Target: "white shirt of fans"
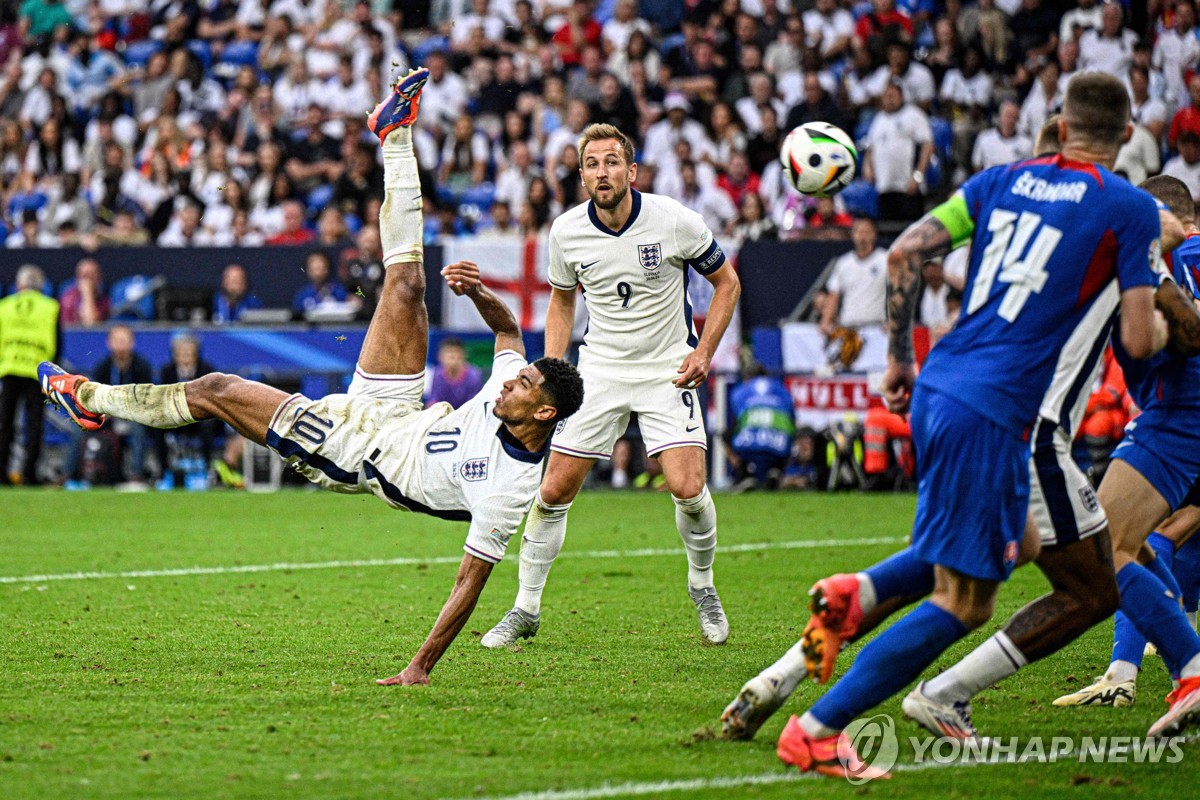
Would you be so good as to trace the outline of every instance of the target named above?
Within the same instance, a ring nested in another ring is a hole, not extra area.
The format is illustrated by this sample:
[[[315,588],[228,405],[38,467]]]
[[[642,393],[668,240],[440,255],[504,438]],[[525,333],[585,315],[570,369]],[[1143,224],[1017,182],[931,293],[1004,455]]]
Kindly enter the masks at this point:
[[[1089,9],[1075,8],[1065,13],[1061,20],[1059,33],[1060,41],[1066,42],[1075,40],[1075,28],[1079,26],[1081,35],[1090,30],[1100,30],[1103,24],[1103,3],[1098,3]]]
[[[1185,162],[1182,156],[1176,156],[1168,161],[1163,168],[1161,174],[1177,178],[1186,184],[1194,199],[1200,203],[1200,161],[1190,165]]]
[[[980,133],[976,139],[972,155],[972,166],[977,171],[1031,157],[1033,144],[1029,138],[1018,134],[1005,138],[997,128],[990,128]]]
[[[886,320],[886,297],[887,257],[885,249],[877,248],[861,260],[853,250],[837,258],[833,272],[826,285],[826,290],[840,294],[839,322],[842,326],[855,327],[870,325],[882,325]]]
[[[1079,44],[1078,71],[1100,71],[1119,76],[1126,74],[1132,63],[1134,47],[1138,40],[1137,34],[1128,29],[1122,29],[1118,36],[1111,38],[1105,37],[1096,30],[1089,30],[1080,37]]]
[[[803,13],[802,18],[806,39],[806,44],[810,47],[816,46],[819,40],[822,56],[827,55],[830,49],[843,37],[853,37],[855,30],[854,18],[850,12],[841,8],[836,8],[827,16],[821,13],[814,8]]]
[[[967,79],[957,67],[946,71],[941,88],[940,97],[943,101],[950,101],[962,106],[977,106],[985,108],[991,105],[993,90],[993,82],[991,76],[981,71],[971,78]]]
[[[627,376],[631,369],[660,374],[665,368],[673,371],[698,343],[687,296],[688,268],[709,276],[725,264],[725,255],[701,216],[669,197],[630,190],[634,208],[621,231],[612,231],[602,224],[591,201],[564,212],[551,225],[548,281],[557,289],[570,290],[582,285],[590,322],[580,354],[580,366],[599,363],[614,364]]]
[[[1158,173],[1161,165],[1161,150],[1158,142],[1148,129],[1139,124],[1134,126],[1131,138],[1121,147],[1113,168],[1114,172],[1123,173],[1131,184],[1138,185],[1151,175]]]
[[[1159,34],[1152,53],[1152,67],[1161,71],[1166,82],[1167,91],[1166,100],[1176,108],[1184,108],[1190,104],[1190,98],[1184,76],[1184,72],[1200,60],[1200,41],[1197,37],[1195,28],[1181,34],[1172,28]]]
[[[919,104],[929,103],[934,99],[936,91],[935,81],[932,72],[920,62],[910,62],[905,74],[894,77],[901,83],[906,101]],[[876,69],[863,84],[872,98],[880,98],[893,78],[890,68],[885,65]]]
[[[912,177],[920,145],[932,142],[932,130],[928,116],[913,104],[906,104],[894,113],[881,111],[875,115],[868,130],[866,145],[871,154],[877,192],[905,192]]]
[[[447,413],[448,404],[440,403],[423,411],[416,431],[408,427],[401,436],[387,437],[389,450],[370,453],[363,465],[367,482],[378,484],[389,504],[449,519],[471,520],[464,550],[478,558],[494,563],[500,561],[510,540],[530,506],[540,484],[545,452],[527,452],[492,413],[504,382],[516,376],[528,361],[515,352],[506,350],[496,354],[490,379],[476,396],[456,410]]]

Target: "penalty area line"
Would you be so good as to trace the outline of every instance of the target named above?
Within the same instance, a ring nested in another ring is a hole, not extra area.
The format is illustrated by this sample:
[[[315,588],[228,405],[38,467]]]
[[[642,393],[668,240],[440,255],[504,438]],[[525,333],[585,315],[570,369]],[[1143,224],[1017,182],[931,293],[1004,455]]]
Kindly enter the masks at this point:
[[[452,564],[462,561],[462,555],[422,558],[404,557],[385,559],[338,560],[334,561],[259,564],[114,571],[94,571],[16,576],[0,576],[0,584],[42,583],[46,582],[141,578],[178,577],[333,569]],[[718,552],[724,554],[782,550],[795,550],[831,547],[847,547],[901,544],[908,540],[904,537],[876,537],[852,539],[799,540],[790,541],[734,544],[718,547]],[[561,553],[559,558],[585,559],[637,558],[683,555],[683,548],[600,550]]]

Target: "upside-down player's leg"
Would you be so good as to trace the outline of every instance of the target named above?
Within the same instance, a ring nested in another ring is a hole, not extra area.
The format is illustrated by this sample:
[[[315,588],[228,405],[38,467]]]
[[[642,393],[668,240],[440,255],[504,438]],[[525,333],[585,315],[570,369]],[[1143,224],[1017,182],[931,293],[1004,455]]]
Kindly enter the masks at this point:
[[[424,300],[423,229],[422,196],[411,128],[416,119],[421,90],[428,77],[428,69],[419,68],[398,79],[391,95],[378,105],[367,120],[371,130],[380,137],[384,162],[384,199],[380,210],[379,227],[385,267],[384,285],[360,353],[356,379],[378,376],[417,376],[425,370],[428,346],[428,317]]]

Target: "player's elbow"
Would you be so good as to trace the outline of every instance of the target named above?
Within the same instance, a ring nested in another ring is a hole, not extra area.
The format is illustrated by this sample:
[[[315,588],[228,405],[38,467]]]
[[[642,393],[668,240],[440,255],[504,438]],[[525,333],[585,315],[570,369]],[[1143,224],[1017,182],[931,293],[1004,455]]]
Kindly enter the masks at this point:
[[[1122,346],[1128,355],[1134,359],[1147,359],[1157,351],[1153,329],[1148,326],[1144,327],[1135,327],[1123,323],[1120,336]]]

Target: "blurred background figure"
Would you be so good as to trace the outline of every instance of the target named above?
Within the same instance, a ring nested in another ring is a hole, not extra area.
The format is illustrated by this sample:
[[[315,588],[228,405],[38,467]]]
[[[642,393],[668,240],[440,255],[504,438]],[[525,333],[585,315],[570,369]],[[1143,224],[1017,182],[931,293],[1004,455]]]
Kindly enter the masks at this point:
[[[40,484],[38,469],[43,433],[43,400],[37,377],[38,363],[56,359],[59,348],[59,303],[41,293],[46,278],[39,267],[27,264],[19,268],[16,277],[16,292],[0,301],[0,485],[10,485],[13,481],[8,468],[15,434],[18,404],[23,408],[24,458],[19,477],[21,485],[32,486]]]
[[[214,296],[212,321],[217,324],[226,324],[238,321],[244,311],[262,308],[262,303],[249,290],[248,279],[244,268],[237,264],[230,264],[223,270],[220,289]]]
[[[445,338],[439,346],[437,353],[437,365],[433,370],[426,400],[428,406],[438,402],[448,402],[456,409],[483,389],[482,371],[467,361],[466,350],[462,342],[455,338]]]
[[[743,372],[743,381],[731,391],[728,407],[729,413],[726,436],[729,449],[727,454],[735,473],[734,492],[743,492],[758,488],[778,489],[792,451],[792,442],[795,432],[793,401],[780,378],[770,377],[761,365],[753,364]]]

